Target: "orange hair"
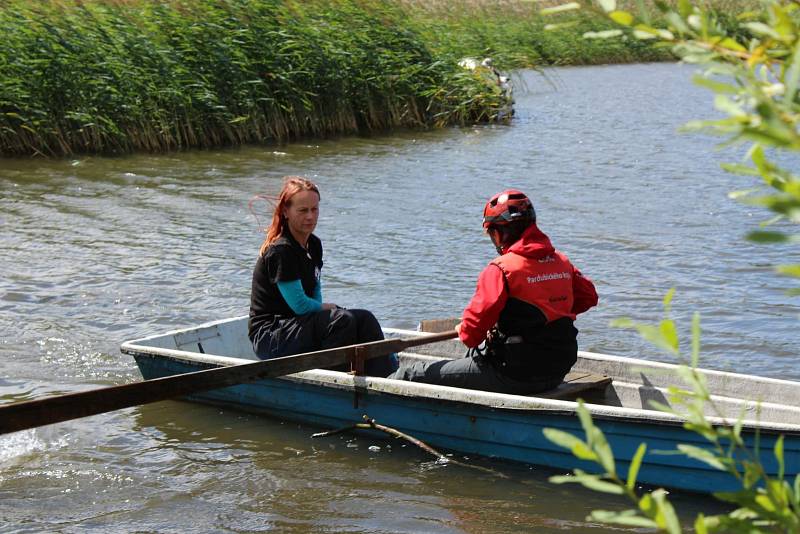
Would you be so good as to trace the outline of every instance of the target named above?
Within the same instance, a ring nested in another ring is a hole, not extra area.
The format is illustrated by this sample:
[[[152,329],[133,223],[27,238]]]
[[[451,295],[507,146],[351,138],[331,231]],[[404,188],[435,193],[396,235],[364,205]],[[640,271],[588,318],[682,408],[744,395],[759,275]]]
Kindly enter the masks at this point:
[[[277,198],[271,198],[275,204],[271,223],[266,232],[266,237],[260,249],[260,254],[263,254],[273,241],[279,238],[284,229],[285,219],[283,216],[283,210],[291,205],[291,199],[298,193],[305,191],[312,191],[316,193],[319,198],[320,194],[318,188],[314,183],[304,177],[296,176],[284,176],[284,184]]]

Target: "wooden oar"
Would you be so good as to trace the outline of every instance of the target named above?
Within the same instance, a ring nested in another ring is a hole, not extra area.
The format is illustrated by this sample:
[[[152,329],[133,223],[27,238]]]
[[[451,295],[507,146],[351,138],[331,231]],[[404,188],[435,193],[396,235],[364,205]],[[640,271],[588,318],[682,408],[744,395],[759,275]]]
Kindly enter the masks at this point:
[[[216,368],[127,384],[4,405],[0,405],[0,434],[8,433],[111,411],[272,377],[280,376],[317,368],[323,368],[343,364],[349,361],[366,360],[412,347],[445,340],[456,337],[455,331],[410,338],[389,339],[226,367]]]

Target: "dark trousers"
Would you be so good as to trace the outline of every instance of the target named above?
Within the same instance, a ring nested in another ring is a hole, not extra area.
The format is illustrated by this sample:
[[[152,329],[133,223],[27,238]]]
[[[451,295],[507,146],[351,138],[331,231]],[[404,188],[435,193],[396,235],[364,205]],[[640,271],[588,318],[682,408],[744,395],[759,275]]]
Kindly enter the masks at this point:
[[[263,328],[258,332],[253,341],[254,350],[259,358],[266,359],[379,340],[384,338],[380,325],[372,313],[366,310],[337,308],[332,310],[325,310],[280,320],[276,326]],[[397,355],[391,354],[384,357],[373,358],[364,363],[366,375],[385,377],[397,369]],[[341,366],[335,370],[349,370],[349,366]]]
[[[461,359],[426,362],[418,361],[402,367],[387,378],[394,379],[503,393],[523,395],[536,393],[553,389],[559,385],[563,379],[563,375],[559,376],[526,377],[522,380],[510,377],[480,356],[468,356]]]

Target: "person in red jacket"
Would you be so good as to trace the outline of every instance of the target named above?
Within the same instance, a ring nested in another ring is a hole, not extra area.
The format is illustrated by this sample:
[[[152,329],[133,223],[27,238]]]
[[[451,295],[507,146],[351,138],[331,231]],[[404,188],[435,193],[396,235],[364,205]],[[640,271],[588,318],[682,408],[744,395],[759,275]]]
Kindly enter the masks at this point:
[[[567,256],[555,249],[546,235],[538,228],[533,204],[526,195],[516,190],[506,190],[492,197],[484,208],[483,226],[500,254],[480,273],[475,293],[463,313],[461,321],[456,327],[460,339],[469,349],[464,359],[418,362],[399,368],[390,378],[514,394],[531,394],[557,387],[577,360],[577,330],[574,326],[575,316],[598,304],[598,297],[593,283],[571,264]]]

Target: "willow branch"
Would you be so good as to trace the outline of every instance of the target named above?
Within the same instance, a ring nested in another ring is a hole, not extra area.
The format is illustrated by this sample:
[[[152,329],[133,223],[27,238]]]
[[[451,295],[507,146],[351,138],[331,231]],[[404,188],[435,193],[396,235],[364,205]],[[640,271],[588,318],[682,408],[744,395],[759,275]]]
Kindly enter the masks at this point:
[[[509,478],[505,474],[489,468],[464,463],[446,456],[419,439],[390,427],[376,423],[374,419],[365,414],[363,416],[364,423],[360,423],[329,431],[312,434],[312,438],[325,437],[342,433],[357,429],[372,429],[381,431],[395,437],[409,442],[435,457],[442,463],[449,463],[460,466],[481,471],[503,478]]]

